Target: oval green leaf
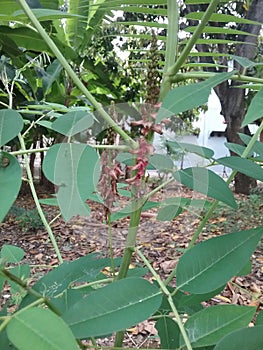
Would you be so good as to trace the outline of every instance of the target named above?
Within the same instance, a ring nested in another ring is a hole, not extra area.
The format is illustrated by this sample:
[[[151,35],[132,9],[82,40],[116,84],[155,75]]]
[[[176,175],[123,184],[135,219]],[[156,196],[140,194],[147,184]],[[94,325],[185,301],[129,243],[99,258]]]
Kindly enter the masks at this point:
[[[206,308],[198,312],[190,317],[185,324],[185,328],[192,346],[195,348],[213,345],[217,343],[221,339],[228,334],[237,329],[247,326],[254,316],[256,309],[255,307],[231,305],[219,305]],[[183,347],[184,343],[182,336],[181,335],[180,343]]]
[[[155,325],[156,330],[157,329],[161,342],[161,348],[164,349],[176,349],[179,347],[180,331],[177,323],[172,319],[168,316],[164,316],[161,318],[159,318]]]
[[[17,263],[21,261],[23,259],[24,255],[24,250],[19,247],[11,245],[4,244],[2,247],[0,254],[1,258],[4,258],[7,262],[12,263]]]
[[[73,261],[66,261],[46,274],[35,283],[32,288],[39,293],[44,296],[51,298],[53,298],[65,290],[72,284],[78,282],[90,282],[96,280],[97,277],[102,269],[110,265],[111,262],[109,258],[103,258],[99,259],[97,254],[92,253]],[[29,294],[22,300],[21,307],[28,305],[36,300],[36,297]],[[116,260],[114,260],[115,266],[119,266]]]
[[[22,129],[23,127],[23,119],[19,113],[17,111],[9,109],[4,109],[0,110],[0,147],[1,147],[10,141],[17,136]]]
[[[0,222],[2,222],[18,195],[21,186],[22,178],[22,171],[19,163],[17,159],[9,153],[0,151]]]
[[[45,157],[43,165],[43,170],[46,177],[52,182],[58,186],[57,200],[63,217],[65,220],[69,220],[72,216],[76,215],[89,216],[90,212],[88,207],[85,202],[91,193],[96,191],[96,187],[98,182],[100,173],[99,166],[99,160],[97,152],[90,146],[83,144],[72,144],[65,143],[61,144],[56,144],[49,149]]]
[[[197,167],[193,167],[178,171],[174,173],[174,178],[181,183],[188,187],[209,197],[211,197],[224,203],[237,210],[237,205],[234,197],[232,192],[229,188],[225,181],[219,176],[210,170],[205,168]]]
[[[38,349],[45,350],[79,350],[77,343],[71,331],[61,318],[56,315],[48,309],[35,308],[31,308],[20,313],[14,316],[7,326],[7,333],[8,337],[18,350]]]
[[[212,238],[202,242],[185,252],[179,260],[177,267],[177,288],[195,294],[200,294],[207,293],[216,289],[228,282],[230,278],[238,274],[243,267],[245,261],[248,261],[263,234],[263,227],[237,232]]]
[[[259,350],[263,349],[263,326],[254,326],[256,327],[245,328],[237,330],[229,334],[222,339],[216,346],[213,350]]]
[[[225,157],[217,159],[217,162],[225,166],[233,169],[248,176],[256,179],[260,181],[263,181],[263,170],[260,165],[259,165],[251,160],[235,156],[231,156],[229,157]]]
[[[257,120],[263,116],[263,112],[262,108],[263,102],[263,88],[261,88],[256,94],[252,100],[249,106],[246,114],[243,121],[242,126],[243,127],[249,124],[250,123],[252,123]]]
[[[91,127],[94,121],[94,119],[93,114],[88,111],[72,111],[72,112],[65,113],[67,114],[61,116],[53,122],[52,127],[52,129],[68,137],[70,137],[76,134],[86,130]]]
[[[75,304],[62,316],[64,320],[70,327],[74,335],[78,338],[85,338],[101,336],[130,327],[146,319],[157,311],[162,301],[162,295],[158,288],[142,278],[132,278],[120,280],[91,293],[84,299]]]

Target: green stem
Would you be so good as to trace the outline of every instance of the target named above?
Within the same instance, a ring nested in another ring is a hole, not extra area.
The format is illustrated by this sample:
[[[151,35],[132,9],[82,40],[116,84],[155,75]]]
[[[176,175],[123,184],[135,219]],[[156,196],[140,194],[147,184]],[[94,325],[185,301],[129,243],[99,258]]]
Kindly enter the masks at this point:
[[[46,32],[30,8],[25,0],[18,0],[23,10],[48,46],[49,46],[51,50],[55,56],[60,62],[63,67],[70,77],[75,84],[87,98],[94,107],[100,114],[109,125],[111,127],[121,136],[123,140],[129,144],[132,148],[137,148],[137,143],[119,126],[115,122],[110,116],[103,108],[99,102],[95,99],[78,77],[53,41]]]
[[[126,151],[128,151],[130,148],[124,145],[100,145],[86,144],[95,149],[102,149]],[[14,155],[14,156],[27,154],[31,154],[41,152],[46,152],[51,148],[49,147],[43,147],[45,148],[28,149],[10,152],[10,154]]]
[[[163,71],[163,75],[165,76],[169,68],[173,66],[178,55],[178,36],[179,16],[178,5],[177,0],[167,0],[167,15],[168,19],[167,36],[165,56],[165,63]],[[161,87],[161,91],[170,89],[170,84],[169,79],[164,78]]]
[[[180,317],[180,316],[174,304],[171,294],[164,283],[162,281],[159,276],[152,267],[148,260],[138,248],[134,248],[135,251],[150,271],[156,280],[160,287],[163,292],[167,297],[173,313],[177,322],[179,328],[183,338],[185,342],[185,344],[188,350],[192,350],[192,347],[185,329]]]
[[[179,73],[174,76],[170,78],[171,83],[174,83],[187,80],[190,79],[205,79],[216,76],[216,75],[220,73],[202,72],[191,72],[187,73]],[[233,80],[243,82],[254,83],[263,84],[263,78],[253,77],[240,74],[236,74],[231,76],[231,80]]]
[[[6,269],[2,269],[0,272],[0,274],[7,278],[9,280],[16,283],[17,284],[22,288],[27,291],[27,293],[33,296],[38,299],[36,302],[38,301],[38,304],[43,303],[48,306],[50,310],[54,312],[55,314],[60,315],[60,314],[56,308],[49,300],[39,293],[27,285],[27,281],[25,281],[21,279],[15,275],[11,273]],[[22,309],[25,310],[25,308]]]
[[[117,280],[119,280],[125,278],[129,269],[134,249],[136,244],[136,240],[141,214],[142,206],[137,207],[139,206],[138,205],[137,201],[133,201],[132,204],[132,210],[129,227],[127,238],[120,268],[117,278]],[[117,347],[121,347],[123,342],[124,336],[124,331],[120,331],[116,333],[115,342],[114,346]]]
[[[160,100],[162,101],[165,96],[169,90],[170,86],[169,82],[171,78],[172,77],[176,75],[187,58],[190,52],[196,43],[196,42],[200,36],[211,16],[214,12],[215,11],[220,0],[211,0],[209,5],[200,22],[190,39],[188,41],[183,51],[177,59],[174,65],[168,69],[167,74],[164,75],[164,80],[160,93]]]
[[[31,191],[37,210],[45,228],[47,231],[52,244],[56,253],[58,259],[61,264],[63,261],[61,254],[56,241],[55,237],[49,224],[45,216],[39,201],[34,184],[34,182],[30,167],[29,160],[27,154],[24,154],[24,158],[26,170],[28,178],[28,180]],[[25,143],[23,138],[20,133],[18,136],[22,151],[25,151],[26,149]]]

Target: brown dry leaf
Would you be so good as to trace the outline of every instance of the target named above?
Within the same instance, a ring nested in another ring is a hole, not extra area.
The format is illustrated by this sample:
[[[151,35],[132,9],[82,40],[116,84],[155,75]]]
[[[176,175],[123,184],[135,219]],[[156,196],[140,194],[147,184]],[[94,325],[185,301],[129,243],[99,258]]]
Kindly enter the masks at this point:
[[[173,271],[178,261],[178,259],[174,260],[168,261],[166,261],[160,264],[161,267],[165,273],[169,273],[169,272]]]

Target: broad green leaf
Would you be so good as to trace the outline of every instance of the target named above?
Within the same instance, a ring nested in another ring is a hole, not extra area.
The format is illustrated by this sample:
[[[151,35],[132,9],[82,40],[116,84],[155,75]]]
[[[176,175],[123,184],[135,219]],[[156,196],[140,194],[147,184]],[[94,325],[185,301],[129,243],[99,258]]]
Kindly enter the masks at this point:
[[[182,207],[175,205],[168,205],[166,206],[161,208],[158,213],[157,218],[157,220],[162,221],[170,221],[174,219],[177,216],[181,214],[183,210]]]
[[[87,296],[89,293],[93,291],[93,287],[84,287],[80,289],[66,289],[62,295],[60,294],[54,298],[51,299],[51,302],[54,306],[59,312],[61,314],[65,313],[67,310],[80,300]]]
[[[218,33],[228,35],[226,34],[235,35],[250,35],[254,36],[256,35],[247,32],[225,27],[218,27],[210,26],[206,26],[203,30],[204,33],[211,33],[215,34]],[[249,59],[244,58],[242,61],[243,57],[235,56],[236,55],[231,55],[231,57],[237,61],[240,59],[240,64],[243,63],[242,65],[246,62],[247,65],[248,63],[248,61],[252,63],[254,66],[254,63],[253,62],[248,60]],[[193,33],[195,31],[196,27],[197,26],[190,26],[183,29],[187,32]]]
[[[249,68],[255,66],[255,62],[252,61],[245,57],[244,57],[233,55],[230,56],[243,67],[245,68]]]
[[[262,23],[254,21],[241,17],[230,15],[219,13],[215,13],[210,16],[209,21],[216,22],[224,22],[228,23],[231,22],[249,24],[254,24],[261,25]],[[200,11],[198,12],[193,12],[186,15],[185,17],[189,19],[197,20],[201,20],[204,14],[204,12]]]
[[[242,156],[242,155],[246,148],[245,146],[233,143],[227,142],[224,143],[227,148],[231,151],[235,153],[240,156]],[[251,156],[253,152],[251,152],[249,156]]]
[[[22,170],[18,161],[15,157],[8,153],[0,151],[0,222],[2,222],[18,195],[21,186],[22,178]]]
[[[255,152],[257,154],[263,157],[263,143],[259,141],[255,141],[255,142],[252,148],[251,152]],[[239,136],[243,142],[247,145],[248,145],[252,137],[248,135],[240,133],[239,132]]]
[[[226,336],[215,346],[214,350],[259,350],[263,349],[263,325],[253,327],[243,328],[235,331],[231,333]]]
[[[161,171],[168,171],[173,169],[174,165],[174,163],[171,157],[167,155],[161,154],[155,154],[149,158],[149,164],[154,168],[152,169],[157,169]]]
[[[1,147],[10,141],[17,136],[22,129],[23,127],[23,120],[21,116],[17,111],[9,109],[1,109],[0,112],[0,147]]]
[[[237,210],[237,205],[232,192],[224,180],[216,174],[210,170],[203,168],[193,167],[178,171],[174,173],[174,178],[181,183],[188,187],[209,197],[211,197],[224,203]]]
[[[179,347],[179,343],[180,331],[178,325],[173,319],[168,316],[162,316],[164,317],[158,319],[155,325],[156,330],[157,329],[159,337],[160,337],[161,344],[161,348],[164,349],[176,349]]]
[[[72,111],[74,112],[69,112],[55,120],[52,125],[52,129],[60,133],[69,137],[86,130],[91,127],[94,121],[94,118],[92,114],[88,111]]]
[[[198,145],[181,142],[171,141],[166,141],[166,144],[165,142],[168,151],[174,153],[178,153],[178,150],[185,152],[193,153],[205,158],[210,159],[214,156],[214,151],[206,147],[200,146]]]
[[[98,182],[100,173],[99,167],[98,156],[97,152],[90,146],[83,144],[73,144],[66,143],[62,144],[56,144],[49,149],[45,157],[43,165],[43,170],[46,177],[52,182],[58,186],[57,200],[63,217],[65,220],[69,220],[73,215],[81,215],[86,216],[90,213],[86,204],[85,201],[92,192],[96,191],[96,186]]]
[[[242,123],[242,128],[250,123],[252,123],[257,120],[263,116],[263,112],[262,108],[263,102],[263,88],[261,88],[256,94],[252,100],[249,106],[246,114]]]
[[[202,294],[207,293],[216,289],[228,282],[230,278],[238,274],[243,266],[245,261],[248,261],[251,255],[255,249],[259,240],[263,234],[263,227],[237,232],[212,238],[202,242],[185,252],[179,260],[177,267],[177,288],[194,294]]]
[[[47,68],[42,77],[42,86],[44,95],[48,92],[52,85],[58,78],[63,68],[60,62],[56,59],[47,67]]]
[[[209,78],[202,82],[188,85],[176,88],[168,92],[163,101],[162,105],[159,110],[156,120],[157,123],[163,119],[173,115],[180,113],[207,103],[212,88],[216,86],[226,80],[230,78],[235,72],[229,72],[227,73],[219,73],[214,76]]]
[[[138,278],[127,278],[115,282],[91,293],[88,296],[72,306],[62,317],[72,330],[73,334],[78,338],[84,338],[101,336],[130,327],[146,319],[155,313],[161,304],[162,296],[159,289],[144,279]]]
[[[102,269],[111,264],[110,259],[106,258],[101,259],[95,254],[90,254],[73,261],[66,261],[45,275],[37,282],[31,287],[36,291],[41,294],[47,297],[52,298],[58,295],[68,288],[71,284],[79,282],[90,282],[96,280],[98,275]],[[32,295],[27,295],[23,300],[21,305],[25,306],[36,300]],[[115,261],[115,265],[117,266],[119,262]]]
[[[263,181],[263,170],[260,165],[259,165],[251,160],[235,156],[231,156],[229,157],[225,157],[217,159],[218,163],[238,171],[239,172],[256,179],[260,181]]]
[[[3,244],[0,254],[0,257],[5,259],[8,263],[15,263],[19,262],[23,259],[24,255],[24,251],[22,248],[12,245]]]
[[[18,350],[40,349],[43,350],[79,350],[76,340],[71,331],[61,318],[49,310],[48,309],[32,308],[24,311],[13,316],[7,327],[7,333],[8,337]]]
[[[18,349],[14,347],[11,343],[7,336],[6,329],[4,329],[0,334],[0,349],[7,350],[16,350]]]
[[[177,292],[173,299],[177,308],[180,313],[188,313],[189,315],[189,310],[195,309],[201,305],[201,302],[207,301],[209,300],[215,296],[221,293],[225,286],[222,286],[208,293],[202,294],[194,294],[184,293],[180,291]]]
[[[164,221],[171,221],[175,217],[181,213],[184,207],[190,204],[191,200],[190,198],[176,197],[171,197],[173,198],[168,198],[161,203],[161,207],[159,211],[157,216],[157,220]]]
[[[256,326],[261,325],[263,326],[263,310],[261,310],[258,314],[256,320],[255,326],[256,324]]]
[[[255,307],[231,305],[218,305],[216,306],[208,307],[191,316],[185,323],[185,328],[188,334],[189,339],[193,347],[202,347],[216,344],[221,339],[226,335],[237,329],[247,326],[254,316],[256,309]],[[184,342],[181,335],[180,341],[180,345],[183,346]]]

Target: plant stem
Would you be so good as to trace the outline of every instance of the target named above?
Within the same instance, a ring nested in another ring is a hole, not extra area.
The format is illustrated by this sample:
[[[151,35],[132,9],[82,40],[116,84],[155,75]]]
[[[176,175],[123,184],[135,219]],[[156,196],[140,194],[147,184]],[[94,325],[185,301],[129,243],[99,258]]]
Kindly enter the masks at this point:
[[[54,312],[55,314],[60,315],[60,314],[58,311],[49,300],[39,293],[27,285],[27,282],[21,279],[15,275],[11,273],[6,269],[2,269],[1,271],[0,269],[0,274],[19,285],[21,287],[25,290],[31,295],[38,299],[38,300],[34,302],[38,302],[37,304],[43,303],[48,306],[50,310]],[[30,306],[28,306],[20,310],[24,310],[28,308]],[[30,304],[31,305],[35,303]]]
[[[179,18],[178,5],[177,0],[167,0],[167,15],[168,19],[167,36],[165,56],[165,63],[163,71],[163,76],[165,76],[169,68],[173,66],[178,55],[178,34]],[[164,78],[161,86],[161,91],[165,91],[170,88],[170,84],[169,79]],[[167,87],[164,85],[168,85]]]
[[[23,10],[39,33],[47,45],[48,45],[55,56],[60,62],[63,67],[70,77],[75,84],[87,98],[94,107],[100,114],[109,125],[111,127],[121,136],[123,140],[133,148],[137,148],[137,143],[119,126],[116,123],[110,116],[102,107],[101,105],[93,96],[83,84],[69,64],[53,41],[46,32],[30,8],[25,0],[18,0]]]
[[[34,184],[33,178],[30,167],[29,160],[27,154],[24,154],[25,165],[28,178],[28,180],[31,191],[37,210],[45,228],[47,231],[52,244],[55,251],[58,259],[60,263],[64,263],[59,249],[54,235],[52,230],[46,218],[39,201]],[[20,133],[18,136],[22,151],[26,151],[25,143],[23,138]]]
[[[136,238],[137,236],[140,219],[141,214],[142,206],[138,207],[137,201],[133,200],[132,205],[132,209],[134,209],[131,214],[129,228],[127,237],[123,256],[119,272],[117,276],[117,280],[119,280],[125,278],[128,272],[136,242]],[[117,347],[121,347],[123,342],[124,336],[124,331],[120,331],[116,333],[115,342],[114,346]]]
[[[206,25],[214,11],[215,11],[220,0],[211,0],[209,5],[200,22],[190,39],[188,41],[183,51],[177,59],[174,65],[168,69],[167,74],[164,75],[164,80],[160,93],[160,100],[162,101],[165,96],[169,90],[170,88],[171,82],[171,78],[177,74],[181,67],[183,63],[184,63],[190,52],[196,43]]]
[[[195,72],[179,73],[173,77],[170,77],[170,82],[174,83],[187,80],[190,79],[206,79],[212,77],[220,73],[203,72],[205,71],[202,72]],[[262,78],[247,76],[239,74],[235,74],[231,76],[231,80],[233,80],[243,82],[254,83],[263,84],[263,78]]]
[[[192,350],[192,347],[185,329],[180,317],[180,316],[174,304],[171,294],[162,281],[159,276],[152,267],[148,260],[138,248],[134,248],[135,251],[145,264],[152,274],[156,280],[164,294],[167,296],[168,300],[169,303],[173,312],[179,328],[183,338],[186,346],[188,350]]]

